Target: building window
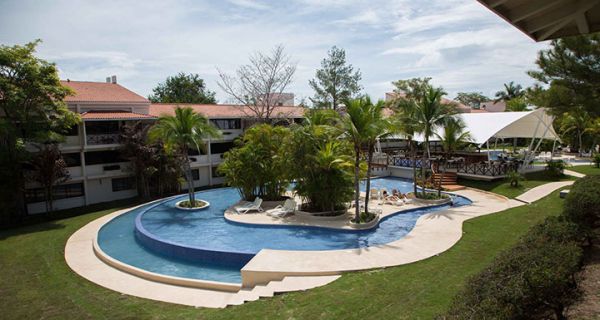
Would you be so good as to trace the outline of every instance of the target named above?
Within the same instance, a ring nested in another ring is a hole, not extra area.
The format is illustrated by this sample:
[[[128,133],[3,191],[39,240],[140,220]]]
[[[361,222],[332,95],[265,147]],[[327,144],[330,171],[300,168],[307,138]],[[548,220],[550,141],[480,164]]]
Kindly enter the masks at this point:
[[[62,155],[64,160],[68,168],[69,167],[74,167],[81,166],[81,158],[79,153],[65,153],[63,154]]]
[[[228,151],[234,147],[234,146],[233,142],[222,142],[220,143],[211,143],[211,154],[217,154],[224,153]]]
[[[200,180],[199,169],[194,169],[191,171],[193,180],[196,181]]]
[[[53,188],[53,200],[56,200],[68,198],[79,197],[84,196],[84,190],[83,183],[74,183],[70,184],[55,186]],[[43,188],[35,188],[33,189],[28,189],[25,193],[26,203],[30,203],[41,202],[46,201],[45,193]]]
[[[239,119],[211,119],[210,121],[218,128],[221,130],[226,130],[241,129],[241,120]]]
[[[120,151],[97,151],[93,152],[86,152],[84,155],[86,165],[104,164],[109,163],[126,162],[127,160],[122,157]]]
[[[112,179],[112,190],[113,192],[136,189],[135,188],[135,178],[133,177],[126,177],[122,178],[116,178]]]
[[[118,121],[89,121],[85,123],[86,133],[88,135],[95,135],[114,134],[118,134],[120,133]]]
[[[212,169],[212,177],[215,178],[223,177],[223,175],[218,172],[218,166],[213,166]]]

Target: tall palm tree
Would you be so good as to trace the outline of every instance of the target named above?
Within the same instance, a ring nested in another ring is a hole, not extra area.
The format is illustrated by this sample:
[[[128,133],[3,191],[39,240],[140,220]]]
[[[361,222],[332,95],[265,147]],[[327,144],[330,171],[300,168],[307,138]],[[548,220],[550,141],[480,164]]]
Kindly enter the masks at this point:
[[[365,208],[365,212],[368,212],[368,206],[370,198],[370,194],[371,184],[370,185],[374,151],[377,143],[377,139],[389,133],[390,122],[383,115],[383,108],[385,104],[384,100],[379,100],[376,104],[372,104],[369,97],[367,95],[365,98],[368,102],[371,124],[368,126],[368,130],[364,132],[367,155],[367,168],[366,187]]]
[[[590,125],[592,120],[588,113],[580,109],[575,109],[575,110],[565,113],[561,122],[560,127],[560,131],[562,135],[573,133],[577,135],[578,143],[579,155],[581,155],[583,151],[583,136]]]
[[[185,176],[188,187],[188,193],[190,204],[192,207],[196,204],[194,192],[192,173],[188,156],[188,151],[192,146],[199,150],[206,148],[203,139],[212,138],[216,138],[221,135],[218,129],[210,123],[208,119],[202,115],[197,113],[190,107],[176,107],[174,116],[166,115],[159,117],[158,122],[150,129],[149,136],[152,141],[156,141],[161,140],[167,150],[179,155],[183,159]]]
[[[417,177],[416,162],[417,150],[414,138],[418,130],[417,126],[413,120],[411,106],[410,104],[404,104],[405,100],[393,101],[393,106],[396,110],[390,122],[390,132],[398,133],[406,138],[410,153],[413,179],[413,191],[416,196],[417,193]]]
[[[510,81],[508,84],[504,83],[504,90],[498,91],[495,95],[496,99],[493,101],[496,103],[503,100],[505,101],[509,101],[513,99],[518,97],[522,97],[525,93],[525,92],[520,84],[515,84],[514,81]]]
[[[368,141],[374,136],[378,136],[374,132],[380,130],[380,124],[376,120],[377,110],[381,113],[379,102],[377,107],[373,104],[368,96],[358,98],[345,100],[346,112],[342,119],[342,125],[346,138],[353,144],[355,160],[354,164],[355,202],[355,222],[360,223],[360,209],[359,200],[360,188],[359,190],[361,155],[362,147],[368,145]],[[367,198],[369,193],[370,190],[367,190]]]
[[[466,126],[461,118],[456,116],[447,120],[441,134],[436,133],[436,136],[440,139],[445,155],[445,161],[451,158],[454,153],[457,150],[467,145],[472,139],[470,132],[465,131]],[[442,185],[442,180],[440,177],[438,185],[438,197],[441,193]],[[445,164],[443,175],[446,173],[446,166]]]

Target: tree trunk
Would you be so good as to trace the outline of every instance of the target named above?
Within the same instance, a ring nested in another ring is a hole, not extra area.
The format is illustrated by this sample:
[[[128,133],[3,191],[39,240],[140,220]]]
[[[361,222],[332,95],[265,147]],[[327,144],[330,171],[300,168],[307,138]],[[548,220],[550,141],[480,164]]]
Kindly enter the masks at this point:
[[[411,154],[411,159],[413,171],[413,191],[415,196],[416,196],[418,191],[417,188],[417,180],[416,161],[416,146],[414,146],[412,141],[409,141]]]
[[[430,157],[429,142],[427,136],[425,139],[425,149],[423,153],[423,162],[421,166],[423,174],[422,175],[423,184],[422,193],[424,195],[426,194],[426,190],[425,186],[427,171],[426,163]]]
[[[579,150],[579,156],[581,157],[583,153],[583,149],[582,138],[583,134],[584,133],[578,132]]]
[[[365,208],[365,212],[369,213],[368,209],[368,205],[370,198],[370,178],[372,167],[372,161],[373,151],[370,145],[368,149],[367,164],[367,174],[366,187]]]
[[[185,163],[185,174],[188,186],[188,195],[191,207],[195,206],[195,197],[193,183],[192,173],[190,163],[187,152],[187,145],[184,149],[183,155]]]
[[[360,223],[360,212],[359,199],[360,193],[359,184],[360,162],[360,148],[355,148],[355,202],[355,221],[356,223]]]

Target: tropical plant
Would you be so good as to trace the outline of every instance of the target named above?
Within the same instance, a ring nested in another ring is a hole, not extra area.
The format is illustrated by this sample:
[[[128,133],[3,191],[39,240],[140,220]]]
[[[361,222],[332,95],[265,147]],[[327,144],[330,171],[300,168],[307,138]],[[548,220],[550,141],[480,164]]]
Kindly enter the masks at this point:
[[[315,92],[314,98],[309,98],[315,107],[324,108],[328,108],[336,110],[341,102],[351,98],[357,94],[361,89],[359,82],[361,79],[360,69],[355,71],[352,65],[346,63],[346,55],[344,49],[333,46],[328,53],[328,57],[322,60],[321,65],[321,69],[317,69],[315,79],[309,80],[309,85]]]
[[[507,172],[506,176],[506,180],[508,180],[511,187],[512,187],[516,188],[520,186],[520,182],[526,178],[520,173],[516,170],[511,170]]]
[[[70,177],[69,173],[67,169],[67,165],[56,143],[51,144],[46,144],[42,147],[38,151],[29,162],[32,170],[28,174],[30,180],[41,185],[44,191],[45,199],[46,213],[54,211],[53,205],[54,197],[53,187],[67,181]]]
[[[145,200],[150,199],[150,180],[152,175],[158,170],[154,165],[154,156],[157,152],[155,146],[148,143],[148,133],[150,126],[148,123],[136,122],[127,124],[122,127],[121,138],[122,147],[121,150],[122,155],[131,162],[136,180],[137,188],[139,196]]]
[[[565,113],[562,118],[560,124],[559,130],[562,135],[575,134],[577,138],[577,145],[580,155],[582,154],[584,146],[583,137],[586,131],[591,123],[591,119],[588,113],[580,109],[575,109],[575,110]]]
[[[290,137],[290,129],[280,126],[273,126],[269,124],[261,124],[248,129],[241,138],[236,141],[237,146],[224,154],[224,161],[218,168],[219,172],[225,176],[225,180],[228,185],[237,188],[243,198],[250,201],[257,197],[267,200],[278,200],[282,198],[289,183],[287,172],[288,168],[285,151],[283,145]]]
[[[154,103],[182,103],[205,104],[216,104],[215,93],[207,89],[204,80],[197,74],[186,74],[181,72],[174,76],[169,76],[164,83],[161,83],[153,89],[153,94],[148,97],[149,100]]]
[[[416,168],[417,148],[415,140],[414,142],[414,137],[418,129],[417,126],[413,120],[411,113],[412,109],[404,109],[399,106],[397,100],[393,100],[391,104],[395,111],[390,121],[390,132],[401,134],[407,141],[411,158],[412,173],[413,179],[413,191],[416,196],[417,192],[417,172]]]
[[[519,112],[526,111],[528,110],[528,106],[527,102],[525,98],[521,96],[522,97],[516,97],[506,102],[506,112]]]
[[[469,144],[472,140],[470,132],[466,131],[465,132],[466,126],[462,118],[457,116],[448,118],[441,132],[442,134],[434,133],[439,138],[447,158],[452,157],[455,152]]]
[[[504,88],[504,89],[500,91],[496,92],[495,97],[496,97],[495,102],[504,101],[509,101],[515,98],[522,97],[525,93],[525,92],[520,84],[515,84],[513,80],[508,83],[503,84]]]
[[[220,133],[217,128],[212,125],[207,118],[202,115],[195,112],[192,108],[188,107],[183,108],[177,107],[174,115],[164,115],[160,116],[156,124],[150,129],[149,134],[150,142],[162,141],[167,151],[179,155],[182,159],[185,168],[184,171],[188,189],[189,203],[196,204],[195,198],[192,173],[188,156],[188,151],[192,146],[199,150],[205,148],[205,144],[203,139],[220,137]]]
[[[377,133],[382,132],[381,123],[379,117],[381,114],[381,104],[374,105],[368,96],[345,101],[346,111],[342,118],[342,125],[345,137],[353,145],[354,151],[354,161],[355,207],[355,217],[354,221],[360,222],[360,207],[359,203],[360,187],[360,174],[361,156],[363,147],[368,147],[370,140],[377,136]],[[367,188],[367,199],[370,192]],[[365,204],[365,211],[368,211],[368,207]],[[367,175],[367,181],[370,179]]]
[[[558,159],[560,160],[551,160],[546,162],[546,171],[547,169],[550,173],[550,174],[556,177],[559,177],[564,175],[564,170],[567,168],[568,164],[562,160]]]
[[[593,157],[593,162],[596,168],[600,168],[600,153],[596,153]]]

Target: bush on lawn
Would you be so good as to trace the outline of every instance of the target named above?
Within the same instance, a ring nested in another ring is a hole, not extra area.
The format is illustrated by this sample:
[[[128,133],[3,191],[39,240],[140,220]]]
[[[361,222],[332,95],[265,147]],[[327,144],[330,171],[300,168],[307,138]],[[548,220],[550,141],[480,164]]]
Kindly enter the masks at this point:
[[[593,230],[600,219],[600,176],[587,176],[577,180],[574,184],[565,200],[564,207],[564,216],[569,220],[577,224],[582,233],[589,237],[591,236],[591,231]]]
[[[567,163],[562,160],[551,160],[546,162],[546,170],[548,170],[551,175],[555,177],[560,177],[564,175],[564,170],[568,167]]]
[[[460,294],[456,296],[448,312],[438,318],[445,319],[520,319],[547,318],[553,315],[558,319],[564,319],[565,308],[575,301],[579,295],[575,275],[582,263],[583,252],[578,239],[577,226],[560,218],[550,218],[540,225],[535,227],[512,248],[500,254],[491,265],[470,279]]]

